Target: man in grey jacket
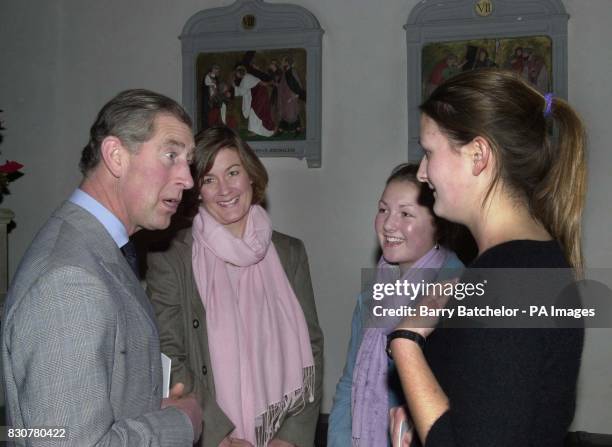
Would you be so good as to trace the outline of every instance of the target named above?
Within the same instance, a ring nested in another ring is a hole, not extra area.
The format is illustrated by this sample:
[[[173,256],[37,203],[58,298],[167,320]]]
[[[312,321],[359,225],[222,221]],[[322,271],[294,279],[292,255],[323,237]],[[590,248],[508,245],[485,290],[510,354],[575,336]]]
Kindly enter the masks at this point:
[[[174,386],[170,398],[162,399],[162,376],[158,332],[153,311],[134,271],[133,248],[128,238],[139,229],[167,229],[185,190],[193,186],[189,165],[194,146],[190,118],[176,101],[147,90],[129,90],[119,94],[103,107],[91,129],[89,142],[83,150],[80,165],[84,178],[78,189],[53,214],[37,235],[22,260],[8,294],[2,326],[2,359],[9,426],[16,428],[57,427],[56,431],[23,432],[25,437],[8,439],[17,445],[47,444],[73,446],[189,446],[200,437],[201,429],[201,409],[193,396],[183,396],[181,383]]]

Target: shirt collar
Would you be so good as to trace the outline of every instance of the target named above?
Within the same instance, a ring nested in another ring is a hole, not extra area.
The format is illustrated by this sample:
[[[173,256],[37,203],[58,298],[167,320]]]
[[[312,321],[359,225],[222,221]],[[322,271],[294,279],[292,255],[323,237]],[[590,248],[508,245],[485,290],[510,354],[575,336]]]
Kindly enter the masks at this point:
[[[129,239],[126,228],[120,220],[110,211],[90,195],[82,190],[77,188],[73,193],[68,200],[84,209],[93,215],[104,227],[114,240],[118,247],[121,247],[127,243]]]

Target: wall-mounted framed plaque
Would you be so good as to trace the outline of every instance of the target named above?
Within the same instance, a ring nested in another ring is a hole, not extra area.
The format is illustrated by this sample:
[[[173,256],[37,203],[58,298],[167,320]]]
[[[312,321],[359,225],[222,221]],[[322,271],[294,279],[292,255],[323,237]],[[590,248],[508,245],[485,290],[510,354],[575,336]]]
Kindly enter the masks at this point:
[[[181,35],[183,66],[183,104],[192,115],[197,131],[216,125],[226,125],[235,129],[261,157],[293,157],[306,160],[309,167],[321,167],[321,47],[323,31],[315,17],[303,7],[285,4],[269,4],[261,0],[238,0],[230,6],[202,10],[188,20]]]
[[[567,99],[567,23],[569,18],[560,0],[435,0],[424,0],[412,9],[405,27],[407,44],[408,80],[408,160],[417,161],[423,156],[419,143],[419,106],[436,87],[447,79],[463,71],[489,67],[497,67],[515,72],[543,92],[550,92]]]

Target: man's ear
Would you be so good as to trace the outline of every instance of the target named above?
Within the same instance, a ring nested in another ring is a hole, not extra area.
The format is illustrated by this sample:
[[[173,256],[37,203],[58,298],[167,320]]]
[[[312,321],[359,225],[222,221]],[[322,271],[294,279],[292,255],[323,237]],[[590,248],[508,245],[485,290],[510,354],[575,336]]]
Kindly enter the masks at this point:
[[[479,175],[487,168],[492,166],[492,151],[489,142],[484,138],[480,136],[476,136],[470,144],[470,154],[473,162],[472,173],[475,177]]]
[[[121,175],[122,170],[126,161],[125,156],[127,152],[122,143],[116,136],[106,136],[101,144],[101,153],[102,161],[108,170],[114,177],[119,178]]]

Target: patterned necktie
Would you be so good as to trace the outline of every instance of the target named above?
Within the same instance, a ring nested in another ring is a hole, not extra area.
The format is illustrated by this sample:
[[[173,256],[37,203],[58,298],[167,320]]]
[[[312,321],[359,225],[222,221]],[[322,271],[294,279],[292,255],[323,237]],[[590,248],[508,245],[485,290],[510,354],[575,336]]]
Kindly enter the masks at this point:
[[[138,259],[135,247],[132,241],[128,241],[125,245],[121,247],[121,251],[125,258],[128,263],[136,276],[139,277],[139,272]]]

